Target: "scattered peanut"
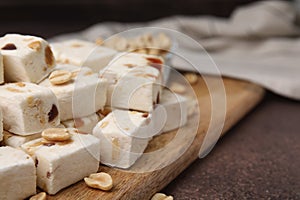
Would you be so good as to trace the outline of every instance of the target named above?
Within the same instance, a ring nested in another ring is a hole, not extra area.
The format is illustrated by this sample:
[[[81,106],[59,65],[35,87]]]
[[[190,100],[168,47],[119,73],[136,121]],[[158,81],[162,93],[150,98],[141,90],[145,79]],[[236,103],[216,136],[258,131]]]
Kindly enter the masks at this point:
[[[104,172],[102,172],[98,173],[90,174],[90,176],[83,179],[88,186],[93,188],[102,190],[106,191],[110,190],[113,186],[113,182],[112,178],[109,174]]]
[[[156,38],[157,42],[158,43],[160,48],[167,50],[170,49],[171,45],[171,41],[169,37],[164,33],[160,33]]]
[[[156,193],[156,194],[152,196],[151,200],[173,200],[173,197],[172,196],[168,196],[162,193]]]
[[[161,193],[157,193],[153,195],[151,199],[152,200],[164,200],[167,196],[165,194]]]
[[[46,200],[47,196],[45,192],[41,192],[31,197],[30,198],[29,200]]]
[[[102,45],[104,41],[103,42],[103,38],[100,37],[96,39],[95,42],[97,45]]]
[[[42,133],[42,136],[45,140],[50,141],[65,141],[70,139],[71,137],[70,133],[69,133],[68,129],[62,128],[47,128],[49,129],[45,129]]]
[[[158,55],[162,56],[166,54],[170,48],[172,43],[171,44],[171,39],[164,33],[159,33],[155,34],[145,33],[145,34],[137,36],[137,37],[130,38],[120,37],[114,37],[110,39],[105,41],[100,37],[95,41],[96,44],[101,45],[118,50],[119,51],[133,51],[137,53],[149,54],[154,55]]]
[[[163,200],[173,200],[174,199],[173,196],[166,196],[168,197]]]
[[[181,84],[174,82],[173,82],[170,87],[170,90],[173,92],[181,94],[185,92],[186,90],[186,88]]]
[[[194,73],[187,73],[184,75],[188,82],[192,85],[196,84],[198,80],[198,76]]]
[[[50,80],[51,84],[58,85],[66,83],[72,79],[72,73],[68,71],[64,70],[56,70],[51,73],[49,77],[49,82]]]

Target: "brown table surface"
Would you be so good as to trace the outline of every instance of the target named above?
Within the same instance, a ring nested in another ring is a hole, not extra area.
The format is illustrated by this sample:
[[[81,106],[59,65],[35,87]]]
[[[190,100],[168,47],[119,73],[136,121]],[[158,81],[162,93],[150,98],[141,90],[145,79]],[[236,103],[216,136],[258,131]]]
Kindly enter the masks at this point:
[[[203,159],[198,159],[188,168],[165,188],[162,192],[173,195],[177,199],[284,199],[300,199],[300,102],[294,101],[272,94],[269,92],[261,103],[234,127],[219,141],[210,154]]]
[[[188,168],[165,188],[162,192],[172,195],[177,199],[289,199],[300,199],[300,102],[287,99],[268,92],[264,100],[259,105],[224,136],[217,144],[211,153],[203,159],[198,159]],[[10,32],[17,32],[38,35],[47,38],[66,32],[78,31],[89,26],[83,22],[67,24],[56,22],[58,23],[27,22],[7,23],[3,20],[0,24],[0,35]]]

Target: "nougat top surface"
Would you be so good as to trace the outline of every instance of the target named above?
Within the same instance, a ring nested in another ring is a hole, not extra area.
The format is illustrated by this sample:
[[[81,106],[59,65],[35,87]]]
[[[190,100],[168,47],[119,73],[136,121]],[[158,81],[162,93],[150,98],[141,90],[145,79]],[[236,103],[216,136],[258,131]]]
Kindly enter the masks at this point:
[[[29,58],[28,55],[35,56],[40,55],[44,60],[48,67],[52,67],[56,64],[55,61],[52,51],[47,41],[42,38],[34,36],[27,35],[11,34],[6,34],[4,37],[0,38],[0,49],[2,54],[4,55],[8,55],[16,57],[25,58]],[[30,64],[30,59],[29,59],[25,62],[29,62],[25,64]]]
[[[109,54],[113,54],[117,53],[113,50],[109,48],[103,47],[91,42],[77,39],[70,39],[72,40],[67,40],[62,42],[58,42],[50,43],[56,58],[60,61],[64,61],[65,62],[69,61],[71,63],[80,65],[86,59],[90,57],[93,58],[102,55]],[[60,59],[64,59],[65,60],[60,60]],[[70,60],[67,59],[69,58]]]
[[[67,92],[73,91],[75,89],[83,89],[89,86],[89,85],[102,84],[106,85],[107,81],[107,80],[103,78],[99,78],[98,74],[94,73],[90,68],[86,67],[80,67],[72,65],[66,64],[61,64],[56,66],[56,68],[52,71],[59,70],[63,70],[68,71],[72,74],[71,76],[71,80],[63,84],[60,84],[56,85],[51,83],[48,78],[41,82],[39,85],[51,88],[55,93],[56,94],[63,94]]]
[[[42,155],[45,157],[49,158],[49,160],[56,160],[60,158],[61,157],[69,155],[77,152],[82,150],[89,151],[93,154],[98,154],[96,155],[92,155],[96,157],[94,158],[99,158],[99,154],[98,149],[100,148],[99,145],[99,139],[92,135],[91,134],[81,133],[76,129],[74,128],[67,128],[72,137],[68,140],[59,142],[52,141],[48,141],[42,138],[39,138],[26,143],[21,146],[21,148],[25,150],[28,154],[33,156],[36,154]]]
[[[20,165],[33,164],[33,161],[30,156],[21,150],[16,149],[8,146],[2,146],[4,147],[0,147],[0,171],[7,168],[12,167],[14,167]]]
[[[10,83],[0,86],[0,97],[3,99],[11,99],[16,101],[17,100],[23,100],[23,98],[31,96],[33,96],[36,94],[43,95],[47,94],[48,95],[54,95],[51,90],[45,87],[40,86],[36,84],[27,82],[18,82],[14,83]]]
[[[150,121],[150,115],[151,114],[134,111],[118,110],[114,110],[106,116],[100,123],[99,122],[95,128],[96,129],[100,129],[103,134],[109,133],[118,135],[119,134],[128,135],[126,136],[131,136],[135,135],[135,131],[140,128],[147,125]]]

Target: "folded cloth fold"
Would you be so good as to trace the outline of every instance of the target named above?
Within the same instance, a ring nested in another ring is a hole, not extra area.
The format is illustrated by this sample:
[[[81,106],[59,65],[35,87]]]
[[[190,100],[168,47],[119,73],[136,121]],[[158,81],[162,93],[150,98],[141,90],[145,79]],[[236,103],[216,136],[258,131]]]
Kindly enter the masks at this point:
[[[209,69],[213,63],[207,57],[206,51],[217,66],[222,75],[251,81],[260,85],[274,92],[287,97],[300,100],[300,33],[300,29],[296,24],[297,11],[292,2],[282,1],[261,1],[244,6],[239,7],[233,12],[229,18],[220,18],[208,16],[198,16],[194,17],[176,16],[145,23],[123,23],[109,22],[97,24],[87,29],[77,33],[66,34],[52,38],[52,41],[58,41],[72,38],[76,38],[93,41],[98,37],[107,38],[112,35],[130,29],[144,27],[157,27],[166,28],[178,31],[191,37],[200,44],[203,48],[199,47],[184,40],[177,40],[181,55],[194,64],[195,68],[192,68],[182,61],[177,57],[172,58],[172,64],[174,68],[183,70],[196,71],[207,74],[216,75],[216,71]],[[178,35],[174,32],[174,39]]]

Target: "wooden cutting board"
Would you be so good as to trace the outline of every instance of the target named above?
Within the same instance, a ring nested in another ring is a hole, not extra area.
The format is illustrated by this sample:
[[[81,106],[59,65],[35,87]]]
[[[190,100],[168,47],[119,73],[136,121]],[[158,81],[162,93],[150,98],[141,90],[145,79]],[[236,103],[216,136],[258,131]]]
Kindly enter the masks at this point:
[[[217,98],[222,92],[222,88],[218,87],[218,78],[205,76],[205,80],[199,76],[199,81],[192,87],[197,97],[200,110],[200,115],[197,110],[189,119],[187,124],[179,135],[177,131],[168,132],[154,138],[150,143],[146,151],[148,153],[142,156],[132,168],[128,170],[121,170],[100,165],[99,171],[103,171],[108,173],[112,176],[114,183],[113,189],[109,192],[104,192],[99,190],[88,188],[83,181],[81,181],[61,191],[54,196],[49,196],[49,199],[59,199],[63,200],[70,199],[91,199],[95,200],[130,199],[146,200],[151,198],[151,196],[162,189],[176,177],[196,159],[199,158],[199,151],[212,118],[215,118],[214,123],[223,123],[222,116],[212,116],[212,96]],[[252,83],[227,78],[223,78],[226,94],[226,102],[222,102],[226,104],[226,112],[225,123],[221,133],[223,134],[235,124],[244,116],[256,105],[260,102],[264,95],[264,89]],[[207,81],[211,85],[216,85],[208,90]],[[159,168],[155,171],[149,171],[154,166]],[[194,116],[200,116],[200,123],[198,118]],[[199,125],[197,129],[194,124]],[[140,172],[149,170],[147,172]]]

